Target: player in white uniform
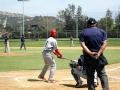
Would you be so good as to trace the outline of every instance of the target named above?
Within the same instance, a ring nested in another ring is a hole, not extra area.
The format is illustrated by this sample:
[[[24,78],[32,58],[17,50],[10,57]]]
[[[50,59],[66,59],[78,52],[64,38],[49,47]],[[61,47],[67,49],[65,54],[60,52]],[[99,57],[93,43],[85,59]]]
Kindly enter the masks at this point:
[[[51,29],[50,33],[50,37],[46,40],[46,44],[45,45],[42,53],[44,60],[45,65],[44,66],[41,72],[38,77],[39,78],[44,80],[45,78],[44,77],[50,65],[50,72],[48,80],[49,83],[55,83],[56,82],[53,77],[54,77],[54,75],[56,68],[56,64],[54,59],[52,55],[53,52],[57,57],[58,57],[62,59],[64,59],[63,55],[61,54],[58,48],[56,39],[55,39],[57,35],[56,29]]]
[[[10,53],[10,49],[9,42],[9,33],[5,33],[3,37],[4,39],[5,51],[5,53]]]

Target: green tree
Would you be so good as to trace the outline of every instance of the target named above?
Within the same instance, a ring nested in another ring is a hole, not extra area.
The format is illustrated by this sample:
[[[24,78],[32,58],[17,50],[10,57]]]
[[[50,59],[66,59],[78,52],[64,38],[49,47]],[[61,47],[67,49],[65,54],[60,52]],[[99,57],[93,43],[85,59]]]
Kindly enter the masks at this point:
[[[86,23],[88,19],[88,16],[82,15],[82,9],[79,5],[77,10],[78,22],[78,30],[80,31],[87,27],[87,23]]]
[[[104,17],[105,18],[101,18],[98,22],[98,26],[103,29],[106,30],[106,18]]]
[[[74,36],[75,36],[77,28],[79,31],[82,30],[86,25],[86,16],[82,15],[82,9],[79,5],[76,9],[75,5],[71,4],[69,4],[67,9],[66,7],[65,10],[62,10],[58,12],[58,19],[59,19],[62,24],[63,22],[62,27],[63,28],[65,32],[69,32],[70,33]]]
[[[116,17],[115,18],[115,24],[116,24],[115,28],[117,36],[118,37],[120,37],[120,11],[118,11],[118,13]]]
[[[113,26],[112,28],[113,24],[112,13],[109,9],[108,9],[106,13],[106,31],[110,31],[113,30]]]
[[[75,5],[70,5],[69,3],[68,8],[65,9],[65,14],[64,12],[65,18],[65,30],[66,30],[70,31],[70,29],[72,33],[74,29],[75,31]]]
[[[98,21],[98,26],[105,30],[107,31],[105,32],[108,32],[112,30],[113,30],[113,25],[114,27],[113,23],[114,25],[112,17],[112,12],[108,9],[106,12],[106,16],[102,18]]]

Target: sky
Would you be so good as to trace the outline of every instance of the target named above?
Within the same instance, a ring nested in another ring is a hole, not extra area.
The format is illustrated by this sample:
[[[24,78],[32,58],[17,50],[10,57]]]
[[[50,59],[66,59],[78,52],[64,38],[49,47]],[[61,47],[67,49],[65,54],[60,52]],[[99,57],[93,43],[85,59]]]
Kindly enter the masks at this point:
[[[48,15],[46,16],[57,16],[59,11],[61,10],[65,10],[63,9],[68,8],[68,4],[73,4],[77,7],[78,5],[82,7],[82,14],[98,19],[99,19],[105,16],[106,10],[109,9],[113,12],[113,16],[115,16],[118,11],[120,11],[120,0],[29,0],[24,2],[24,14],[30,16],[40,16],[40,15],[44,16]],[[0,0],[0,11],[5,11],[15,13],[23,13],[23,3],[22,1],[14,0]]]

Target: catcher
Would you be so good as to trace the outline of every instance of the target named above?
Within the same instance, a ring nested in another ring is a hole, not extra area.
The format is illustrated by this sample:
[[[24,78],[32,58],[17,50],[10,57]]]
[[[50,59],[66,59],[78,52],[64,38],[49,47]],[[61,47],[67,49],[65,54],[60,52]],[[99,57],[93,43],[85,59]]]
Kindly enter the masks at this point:
[[[84,57],[82,54],[79,59],[77,60],[79,61],[75,60],[71,60],[71,62],[69,64],[71,68],[71,73],[75,80],[77,82],[75,86],[76,88],[80,88],[82,86],[83,80],[82,82],[81,77],[85,79],[87,79],[86,70],[86,69],[84,65]],[[98,84],[98,82],[97,71],[96,73],[95,71],[94,78],[94,84],[96,88]]]

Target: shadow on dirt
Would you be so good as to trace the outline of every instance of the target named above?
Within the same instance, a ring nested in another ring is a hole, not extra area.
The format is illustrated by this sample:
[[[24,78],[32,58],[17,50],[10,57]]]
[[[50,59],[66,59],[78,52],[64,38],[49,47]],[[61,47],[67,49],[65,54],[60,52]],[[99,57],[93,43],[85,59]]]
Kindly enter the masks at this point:
[[[68,87],[71,87],[76,88],[75,85],[71,84],[60,84]],[[80,88],[87,88],[87,84],[83,84]]]
[[[27,81],[33,82],[42,81],[44,80],[34,79],[28,79]]]

